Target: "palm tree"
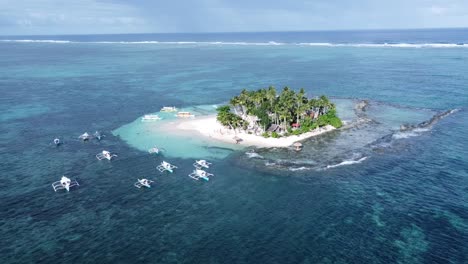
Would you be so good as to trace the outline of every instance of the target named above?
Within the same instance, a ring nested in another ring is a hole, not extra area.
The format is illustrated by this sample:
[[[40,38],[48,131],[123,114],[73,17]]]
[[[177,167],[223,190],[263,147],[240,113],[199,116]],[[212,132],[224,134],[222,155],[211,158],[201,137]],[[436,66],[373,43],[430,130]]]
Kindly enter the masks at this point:
[[[231,98],[230,103],[233,107],[236,114],[237,115],[238,115],[237,108],[237,107],[240,103],[240,101],[239,96],[233,96],[235,97]]]
[[[287,121],[293,119],[293,116],[295,112],[295,92],[289,89],[289,87],[285,87],[282,92],[279,98],[278,104],[279,106],[279,112],[278,112],[280,115],[282,120],[282,124],[285,130],[286,130],[287,126]]]
[[[328,98],[324,95],[323,95],[319,97],[320,107],[319,114],[322,115],[326,113],[330,107],[331,104]]]
[[[300,123],[300,116],[308,109],[304,109],[304,104],[305,106],[307,102],[307,98],[305,96],[305,91],[302,87],[299,92],[296,95],[296,122],[299,123]]]
[[[238,95],[239,100],[239,104],[241,107],[242,111],[242,115],[244,115],[246,111],[246,109],[250,99],[249,98],[249,92],[244,88],[241,92],[239,96]]]

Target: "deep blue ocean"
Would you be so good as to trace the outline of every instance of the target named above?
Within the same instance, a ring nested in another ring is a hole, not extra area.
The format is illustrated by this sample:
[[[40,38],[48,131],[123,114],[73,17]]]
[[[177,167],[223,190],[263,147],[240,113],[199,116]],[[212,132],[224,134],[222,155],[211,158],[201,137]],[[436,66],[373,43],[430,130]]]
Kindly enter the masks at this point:
[[[0,41],[0,263],[468,263],[468,115],[468,29],[435,29],[419,30],[184,34],[153,34],[69,36],[1,36]],[[258,150],[260,154],[271,159],[343,165],[317,169],[295,170],[265,166],[248,160],[242,151],[232,150],[226,158],[213,160],[215,177],[208,182],[196,182],[184,173],[192,167],[193,159],[171,158],[172,162],[179,165],[179,172],[161,176],[155,167],[161,159],[133,147],[111,132],[146,113],[157,111],[164,105],[188,106],[220,104],[244,88],[255,89],[269,86],[298,88],[304,87],[309,95],[325,94],[337,99],[369,99],[375,122],[305,141],[305,153]],[[401,111],[415,113],[414,125],[448,109],[456,111],[431,125],[402,136],[394,126],[382,126],[384,117],[397,125],[403,122]],[[80,186],[68,192],[54,192],[50,185],[64,174],[79,181]],[[82,132],[102,131],[107,136],[101,141],[80,142],[77,138]],[[98,161],[94,156],[103,149],[112,149],[119,156],[110,162]],[[138,189],[133,186],[135,178],[155,179],[152,189]],[[360,162],[347,162],[346,157],[365,152],[366,159],[354,158]],[[57,148],[51,141],[59,136],[65,143]],[[360,144],[371,136],[377,139],[371,144]],[[345,148],[347,155],[335,154]]]

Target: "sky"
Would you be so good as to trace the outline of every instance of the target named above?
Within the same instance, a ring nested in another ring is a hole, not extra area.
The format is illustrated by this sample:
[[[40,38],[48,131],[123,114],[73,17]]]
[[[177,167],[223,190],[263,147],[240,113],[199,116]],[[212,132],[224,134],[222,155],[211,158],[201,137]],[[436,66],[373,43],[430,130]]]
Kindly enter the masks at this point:
[[[285,0],[281,1],[269,0],[178,0],[160,1],[156,0],[0,0],[0,35],[35,35],[145,33],[194,32],[228,32],[275,31],[332,30],[369,29],[435,28],[454,27],[468,27],[468,0]]]

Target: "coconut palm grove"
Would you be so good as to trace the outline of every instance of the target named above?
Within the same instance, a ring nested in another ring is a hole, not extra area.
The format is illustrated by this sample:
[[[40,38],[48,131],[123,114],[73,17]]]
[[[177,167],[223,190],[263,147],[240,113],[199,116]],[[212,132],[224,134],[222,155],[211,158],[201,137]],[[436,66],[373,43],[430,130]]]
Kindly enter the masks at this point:
[[[336,106],[324,95],[314,98],[308,98],[303,87],[297,92],[285,86],[279,95],[274,87],[271,86],[267,89],[261,89],[254,91],[248,91],[245,89],[237,96],[232,97],[228,105],[222,106],[217,109],[218,112],[217,119],[221,124],[232,129],[243,129],[250,133],[264,136],[265,137],[277,137],[302,134],[323,126],[330,125],[336,128],[342,127],[342,122],[338,117],[336,111]]]

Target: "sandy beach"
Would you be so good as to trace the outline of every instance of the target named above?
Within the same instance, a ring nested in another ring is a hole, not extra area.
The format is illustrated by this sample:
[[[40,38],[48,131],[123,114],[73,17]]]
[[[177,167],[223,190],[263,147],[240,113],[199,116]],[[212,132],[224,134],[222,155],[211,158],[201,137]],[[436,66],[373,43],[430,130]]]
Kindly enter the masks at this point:
[[[298,141],[299,141],[331,131],[335,129],[334,127],[329,125],[298,136],[291,136],[279,138],[264,138],[264,137],[237,131],[235,132],[222,126],[216,119],[216,115],[211,115],[207,116],[197,117],[193,119],[178,120],[170,123],[170,125],[173,132],[175,128],[180,131],[194,131],[205,137],[210,138],[227,143],[235,144],[234,136],[243,140],[239,142],[239,145],[262,147],[287,147]]]

